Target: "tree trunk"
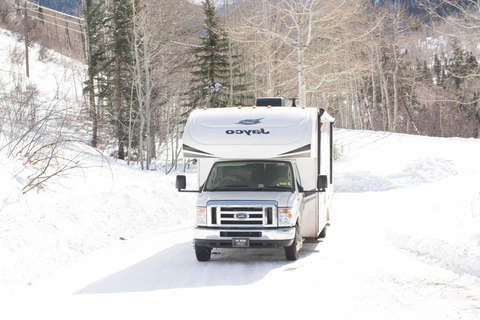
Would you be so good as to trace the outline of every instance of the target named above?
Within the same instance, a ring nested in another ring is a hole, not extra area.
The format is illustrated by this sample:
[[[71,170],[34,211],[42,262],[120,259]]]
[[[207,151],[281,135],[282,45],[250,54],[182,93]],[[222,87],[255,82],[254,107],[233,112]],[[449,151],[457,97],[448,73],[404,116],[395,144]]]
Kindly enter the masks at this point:
[[[299,107],[305,106],[306,102],[306,88],[305,79],[304,58],[304,49],[300,47],[298,49],[298,68],[297,70],[298,74],[298,78],[299,100]]]
[[[147,128],[146,129],[147,145],[146,150],[147,148],[146,161],[146,168],[148,171],[150,167],[151,155],[151,122],[150,97],[150,79],[148,63],[148,57],[146,39],[144,39],[143,44],[144,57],[143,57],[145,77],[145,104],[146,120],[146,124]]]
[[[266,43],[265,48],[265,64],[266,86],[266,96],[274,96],[273,80],[272,79],[273,75],[272,74],[271,49],[271,42],[270,38],[267,33],[265,36]],[[263,2],[264,22],[264,26],[265,30],[269,30],[268,17],[269,17],[267,7],[266,1]]]
[[[86,20],[85,18],[85,29],[87,58],[88,68],[88,84],[89,106],[89,114],[92,121],[92,147],[96,148],[98,144],[98,113],[96,107],[95,100],[94,77],[93,65],[92,42],[92,30],[90,12],[91,14],[91,6],[92,0],[85,0],[84,3]]]
[[[377,61],[380,79],[382,98],[383,109],[384,119],[384,131],[389,131],[390,129],[390,118],[389,114],[390,114],[389,110],[390,106],[388,90],[388,82],[386,78],[384,73],[380,55],[380,53],[378,57],[377,56]]]
[[[114,37],[113,35],[114,43],[114,53],[115,75],[115,106],[117,114],[116,115],[116,129],[118,144],[118,159],[125,159],[124,148],[124,144],[123,139],[124,139],[123,116],[122,96],[121,87],[121,77],[120,54],[120,50],[119,45],[117,41],[118,22],[117,9],[117,0],[113,0],[113,21]]]
[[[393,125],[392,130],[395,132],[397,128],[398,108],[398,80],[397,78],[398,76],[399,60],[396,43],[392,44],[392,48],[394,59],[395,66],[393,72]]]
[[[372,51],[371,56],[371,71],[372,91],[372,106],[374,113],[377,109],[377,99],[376,94],[377,96],[376,89],[376,85],[374,69],[374,51]],[[371,127],[371,130],[375,130],[373,121],[372,120],[371,115],[370,108],[368,108],[368,115]]]

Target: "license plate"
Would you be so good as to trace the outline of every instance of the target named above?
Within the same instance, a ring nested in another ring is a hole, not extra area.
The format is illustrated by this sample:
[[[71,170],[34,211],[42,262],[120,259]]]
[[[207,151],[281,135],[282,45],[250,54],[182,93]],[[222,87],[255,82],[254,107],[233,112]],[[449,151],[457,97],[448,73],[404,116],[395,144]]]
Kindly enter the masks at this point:
[[[245,248],[249,247],[249,239],[247,238],[236,238],[232,239],[232,246],[234,247]]]

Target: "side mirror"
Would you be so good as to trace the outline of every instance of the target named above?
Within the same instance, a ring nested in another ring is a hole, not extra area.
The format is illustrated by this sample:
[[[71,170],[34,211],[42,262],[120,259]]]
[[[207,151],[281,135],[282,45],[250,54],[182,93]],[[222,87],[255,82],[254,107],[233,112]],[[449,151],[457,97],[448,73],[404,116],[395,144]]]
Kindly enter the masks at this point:
[[[322,190],[322,189],[326,189],[328,186],[328,176],[326,175],[320,175],[318,176],[317,185],[317,189]]]
[[[179,191],[186,188],[186,176],[182,175],[177,175],[176,178],[176,182],[175,186],[177,189]]]

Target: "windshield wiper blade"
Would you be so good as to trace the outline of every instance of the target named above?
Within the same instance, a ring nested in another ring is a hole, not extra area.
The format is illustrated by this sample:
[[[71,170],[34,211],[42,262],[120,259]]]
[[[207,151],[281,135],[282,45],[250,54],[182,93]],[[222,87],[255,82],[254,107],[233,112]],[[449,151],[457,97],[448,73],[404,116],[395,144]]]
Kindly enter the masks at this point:
[[[247,185],[224,185],[226,186],[221,186],[214,188],[206,190],[208,191],[231,191],[237,188],[245,188],[250,187]]]
[[[280,186],[265,186],[261,187],[257,187],[250,189],[253,191],[292,191],[293,189],[292,187]]]
[[[258,188],[267,191],[275,191],[280,190],[291,191],[292,189],[292,187],[288,186],[279,186],[269,185],[271,186],[266,186],[262,188]]]

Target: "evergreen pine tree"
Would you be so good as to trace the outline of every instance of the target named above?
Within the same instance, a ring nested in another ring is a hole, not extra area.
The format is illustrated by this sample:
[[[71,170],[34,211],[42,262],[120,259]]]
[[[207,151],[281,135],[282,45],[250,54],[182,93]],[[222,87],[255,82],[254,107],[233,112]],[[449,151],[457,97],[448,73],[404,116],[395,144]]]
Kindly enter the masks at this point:
[[[442,76],[443,72],[443,67],[440,58],[439,58],[436,53],[434,56],[434,71],[436,78],[436,85],[438,85],[442,84],[443,78]]]
[[[228,96],[230,88],[230,65],[228,43],[225,32],[221,26],[212,0],[203,0],[202,5],[205,16],[203,33],[200,39],[200,46],[190,50],[194,57],[194,62],[189,66],[193,69],[191,72],[193,78],[191,82],[191,89],[188,91],[190,110],[199,107],[228,107]],[[245,79],[245,74],[241,72],[239,61],[239,56],[232,54],[231,56],[234,99],[233,104],[244,104],[248,97],[245,93],[246,88]]]
[[[125,105],[128,100],[131,84],[132,75],[130,66],[133,64],[131,50],[133,22],[131,18],[133,15],[131,0],[113,0],[112,5],[112,43],[113,73],[114,92],[113,111],[116,130],[116,134],[118,142],[118,159],[125,159],[125,152],[124,147],[127,136],[126,133],[125,114]]]
[[[38,19],[39,19],[41,24],[45,24],[43,10],[42,2],[43,1],[39,0],[38,5]]]
[[[428,81],[429,84],[431,84],[431,73],[429,68],[428,67],[426,60],[423,60],[422,78],[422,81]]]
[[[97,96],[103,99],[104,95],[102,83],[104,79],[101,75],[105,70],[107,63],[105,62],[107,59],[105,54],[104,37],[104,26],[102,18],[105,9],[103,1],[85,0],[83,4],[85,23],[86,51],[88,70],[88,78],[83,89],[84,93],[88,95],[89,105],[88,115],[92,122],[92,146],[97,148],[98,140],[98,127],[100,114],[96,99]]]
[[[124,144],[126,137],[125,130],[127,126],[124,122],[125,104],[129,100],[132,75],[130,67],[132,63],[131,47],[132,27],[132,8],[130,0],[114,0],[110,8],[104,0],[95,1],[91,0],[85,0],[84,5],[86,24],[88,67],[89,76],[85,86],[84,91],[89,94],[90,108],[92,112],[93,128],[92,144],[96,146],[97,138],[99,105],[108,109],[106,113],[112,115],[111,122],[118,141],[118,157],[124,160]],[[97,104],[92,96],[98,97]]]
[[[449,68],[449,76],[453,79],[456,89],[459,89],[460,85],[465,82],[468,75],[471,74],[476,67],[476,59],[470,60],[468,55],[465,51],[460,45],[458,39],[454,38],[452,44],[453,52],[453,56],[450,63]]]

